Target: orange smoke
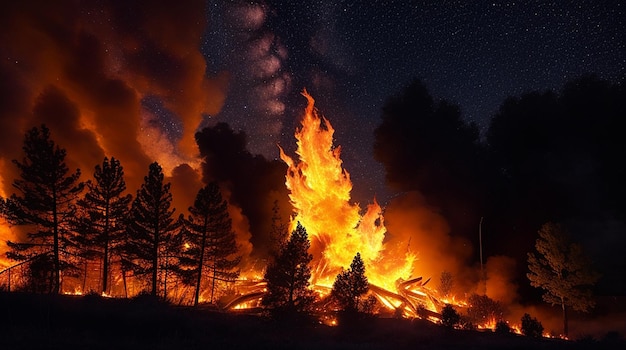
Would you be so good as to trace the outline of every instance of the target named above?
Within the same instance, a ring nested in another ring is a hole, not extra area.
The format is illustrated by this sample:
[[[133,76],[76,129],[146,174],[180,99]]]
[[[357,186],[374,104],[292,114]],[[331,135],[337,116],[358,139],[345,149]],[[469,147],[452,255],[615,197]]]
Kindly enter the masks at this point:
[[[293,159],[280,150],[280,156],[288,165],[286,183],[295,212],[291,225],[299,222],[306,228],[311,240],[311,248],[314,256],[313,267],[313,283],[330,287],[341,268],[347,268],[356,254],[360,253],[366,265],[367,276],[370,282],[384,288],[395,290],[395,281],[410,278],[415,257],[409,250],[401,254],[388,254],[391,250],[384,241],[386,232],[381,206],[375,201],[367,207],[366,212],[362,215],[360,205],[350,203],[350,194],[352,187],[349,174],[342,166],[339,147],[333,147],[334,130],[328,120],[319,116],[314,106],[314,99],[304,91],[303,95],[307,98],[308,103],[301,123],[302,127],[296,132],[298,162]]]
[[[168,176],[172,176],[172,189],[177,213],[184,212],[195,197],[195,192],[182,188],[191,171],[198,172],[200,166],[194,135],[205,114],[215,115],[220,111],[225,97],[228,74],[208,75],[205,59],[199,49],[206,24],[205,1],[197,0],[174,3],[167,1],[118,3],[111,1],[78,4],[70,0],[51,2],[23,1],[4,4],[0,16],[0,46],[4,55],[0,65],[0,131],[0,193],[4,198],[13,192],[12,183],[19,175],[11,160],[23,158],[21,149],[25,131],[46,123],[56,144],[67,150],[67,163],[71,172],[80,167],[82,172],[81,181],[91,178],[95,165],[100,164],[105,156],[118,158],[124,168],[129,193],[133,193],[141,184],[151,162],[158,161]],[[155,118],[141,104],[147,96],[156,96],[175,117],[182,128],[179,139],[170,140],[154,122]],[[0,223],[0,240],[19,239],[4,224]],[[2,242],[0,246],[0,261],[4,258],[6,247]],[[183,172],[174,170],[185,164],[191,165]]]

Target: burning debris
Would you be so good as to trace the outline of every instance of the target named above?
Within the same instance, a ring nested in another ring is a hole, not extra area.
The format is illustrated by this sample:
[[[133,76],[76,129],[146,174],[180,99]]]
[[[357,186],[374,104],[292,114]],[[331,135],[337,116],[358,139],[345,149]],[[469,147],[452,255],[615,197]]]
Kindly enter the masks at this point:
[[[407,248],[403,254],[397,255],[397,247],[391,247],[385,240],[386,231],[382,209],[375,199],[362,216],[360,205],[350,203],[352,186],[349,172],[341,167],[340,148],[333,145],[334,128],[326,118],[319,116],[314,106],[314,100],[305,90],[302,94],[309,100],[300,126],[295,135],[297,142],[297,161],[280,149],[280,157],[288,166],[286,183],[295,212],[291,222],[292,230],[299,221],[305,227],[311,240],[311,251],[313,255],[311,285],[323,301],[330,293],[330,289],[337,274],[348,265],[356,253],[360,253],[365,263],[370,295],[374,296],[380,304],[392,312],[407,317],[427,316],[437,318],[443,304],[426,286],[430,279],[424,281],[421,277],[412,277],[416,255]],[[248,291],[225,305],[226,309],[239,309],[247,307],[252,302],[262,298],[265,284],[244,281],[240,288]]]

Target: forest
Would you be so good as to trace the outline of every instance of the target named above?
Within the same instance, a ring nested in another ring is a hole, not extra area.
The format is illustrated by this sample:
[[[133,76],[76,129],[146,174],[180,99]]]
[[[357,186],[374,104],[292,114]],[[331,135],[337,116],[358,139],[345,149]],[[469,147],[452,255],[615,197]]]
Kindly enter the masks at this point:
[[[238,305],[274,320],[315,324],[310,315],[331,322],[361,324],[372,317],[407,318],[398,305],[395,313],[384,307],[381,294],[365,277],[368,266],[358,252],[350,252],[351,263],[342,267],[324,293],[311,287],[312,260],[317,251],[309,252],[314,239],[306,234],[310,228],[288,220],[295,206],[285,185],[285,175],[293,165],[251,154],[246,148],[246,133],[233,131],[226,123],[219,123],[201,130],[194,136],[201,155],[203,185],[185,210],[173,208],[172,186],[158,161],[148,165],[143,182],[133,195],[125,183],[124,165],[113,154],[86,172],[67,166],[68,151],[54,141],[54,135],[46,125],[31,126],[23,138],[23,158],[12,160],[19,176],[12,181],[14,193],[1,200],[2,219],[19,233],[17,240],[6,241],[11,266],[0,272],[0,287],[4,293],[78,294],[95,299],[112,296],[150,304],[147,308],[160,308],[163,304],[219,310],[241,295],[255,296]],[[566,306],[586,313],[593,308],[592,296],[623,296],[626,292],[624,246],[626,210],[623,199],[626,194],[624,157],[626,145],[620,126],[626,113],[626,92],[624,87],[588,75],[566,83],[560,91],[535,91],[505,99],[485,133],[462,119],[460,109],[451,102],[434,98],[424,83],[416,79],[385,102],[375,134],[374,158],[384,166],[387,186],[407,199],[417,195],[429,209],[447,220],[450,237],[462,239],[481,250],[480,259],[474,254],[459,257],[465,265],[481,269],[481,275],[463,276],[441,270],[430,282],[441,300],[447,294],[460,294],[464,281],[484,282],[482,252],[491,257],[505,256],[515,261],[510,275],[518,289],[517,304],[541,303],[540,294],[547,303],[563,307],[564,335],[568,335]],[[415,307],[415,319],[435,318],[445,328],[474,329],[487,318],[494,321],[492,328],[505,334],[514,331],[504,322],[505,304],[487,296],[479,289],[469,288],[471,303],[460,313],[447,303],[442,307]],[[562,269],[579,280],[563,279],[585,293],[578,294],[544,283],[542,274],[552,248],[546,243],[559,238],[567,258]],[[238,206],[249,224],[251,252],[243,253],[229,205]],[[524,313],[520,332],[529,336],[542,335],[541,322]],[[263,294],[245,293],[252,280],[265,282]],[[390,222],[387,233],[393,237],[395,226]],[[478,223],[487,240],[477,236]],[[583,274],[580,265],[594,268]],[[415,285],[426,288],[427,280]]]

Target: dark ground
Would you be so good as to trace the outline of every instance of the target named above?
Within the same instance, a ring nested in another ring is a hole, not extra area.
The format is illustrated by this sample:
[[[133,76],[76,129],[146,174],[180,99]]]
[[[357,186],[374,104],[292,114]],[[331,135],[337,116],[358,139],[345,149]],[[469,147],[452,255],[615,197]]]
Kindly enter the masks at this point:
[[[534,339],[517,335],[508,335],[471,331],[449,330],[426,321],[373,318],[341,326],[333,327],[317,324],[278,323],[259,316],[224,313],[207,310],[171,306],[146,298],[132,300],[118,299],[106,299],[95,296],[84,297],[39,295],[16,293],[0,293],[0,349],[194,349],[426,349],[625,349],[626,342],[617,335],[600,340],[566,341],[555,339]]]

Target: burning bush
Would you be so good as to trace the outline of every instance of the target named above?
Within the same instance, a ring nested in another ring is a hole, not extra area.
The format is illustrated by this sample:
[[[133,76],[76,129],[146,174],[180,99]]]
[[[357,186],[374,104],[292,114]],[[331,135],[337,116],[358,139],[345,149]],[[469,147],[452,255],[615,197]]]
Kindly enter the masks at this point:
[[[485,295],[472,294],[468,300],[469,307],[467,311],[467,315],[470,321],[476,324],[482,325],[491,324],[501,320],[503,316],[503,308],[501,304]]]

